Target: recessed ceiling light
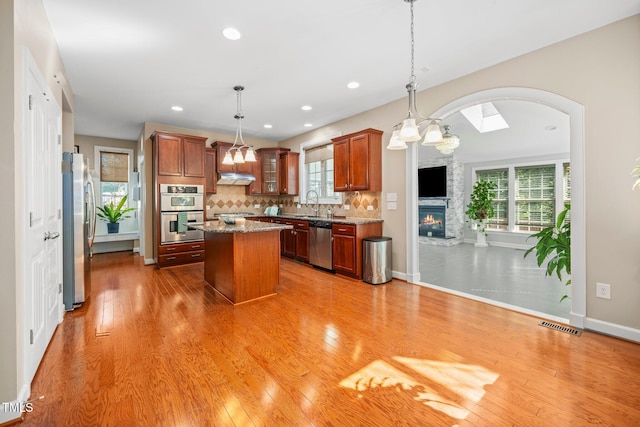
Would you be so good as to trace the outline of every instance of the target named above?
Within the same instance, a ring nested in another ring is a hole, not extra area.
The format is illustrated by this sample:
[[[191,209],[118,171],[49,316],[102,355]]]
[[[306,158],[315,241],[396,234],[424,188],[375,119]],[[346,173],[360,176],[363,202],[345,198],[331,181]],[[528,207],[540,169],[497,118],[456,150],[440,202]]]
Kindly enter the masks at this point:
[[[230,40],[237,40],[241,38],[241,33],[236,29],[232,27],[227,27],[222,30],[222,33],[224,37]]]
[[[273,126],[270,124],[266,124],[265,123],[264,128],[271,129]]]
[[[301,110],[308,111],[312,109],[312,107],[308,105],[307,105],[300,107],[303,109]]]
[[[354,82],[349,82],[347,85],[348,88],[353,89],[358,88],[360,84],[358,82],[352,81]]]
[[[180,112],[178,111],[183,111],[183,107],[176,105],[175,105],[170,108],[174,111]]]
[[[305,122],[304,127],[311,127],[314,126],[310,123],[306,123]]]

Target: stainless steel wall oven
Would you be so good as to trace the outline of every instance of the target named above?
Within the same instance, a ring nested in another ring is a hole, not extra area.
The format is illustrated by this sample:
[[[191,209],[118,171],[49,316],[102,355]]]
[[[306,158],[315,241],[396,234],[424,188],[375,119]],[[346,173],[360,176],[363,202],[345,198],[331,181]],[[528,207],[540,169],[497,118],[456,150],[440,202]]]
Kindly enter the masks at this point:
[[[160,209],[161,213],[160,220],[160,234],[161,244],[169,244],[204,240],[204,234],[202,231],[190,229],[188,223],[204,222],[204,185],[184,185],[160,184]]]

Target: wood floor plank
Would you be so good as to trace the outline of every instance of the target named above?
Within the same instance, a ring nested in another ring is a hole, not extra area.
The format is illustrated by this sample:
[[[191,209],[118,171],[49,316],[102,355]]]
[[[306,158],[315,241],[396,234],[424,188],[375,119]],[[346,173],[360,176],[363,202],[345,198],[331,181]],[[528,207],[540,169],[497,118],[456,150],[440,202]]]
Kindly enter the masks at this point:
[[[143,265],[142,259],[129,253],[99,254],[93,257],[91,297],[83,307],[68,313],[56,331],[32,385],[32,397],[45,395],[24,418],[24,426],[173,426],[177,425],[220,426],[512,426],[637,425],[640,421],[640,345],[585,331],[579,338],[536,325],[540,319],[395,280],[387,284],[375,286],[314,269],[309,266],[283,258],[277,296],[233,307],[204,281],[202,263],[163,269]]]

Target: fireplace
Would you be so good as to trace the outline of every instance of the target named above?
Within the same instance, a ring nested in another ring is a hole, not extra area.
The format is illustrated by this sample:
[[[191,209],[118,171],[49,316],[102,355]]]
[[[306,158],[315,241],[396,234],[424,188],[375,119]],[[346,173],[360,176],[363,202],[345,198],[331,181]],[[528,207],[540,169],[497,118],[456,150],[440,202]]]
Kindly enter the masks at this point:
[[[419,235],[421,236],[445,238],[446,236],[445,232],[446,228],[446,207],[443,205],[423,205],[419,207]]]

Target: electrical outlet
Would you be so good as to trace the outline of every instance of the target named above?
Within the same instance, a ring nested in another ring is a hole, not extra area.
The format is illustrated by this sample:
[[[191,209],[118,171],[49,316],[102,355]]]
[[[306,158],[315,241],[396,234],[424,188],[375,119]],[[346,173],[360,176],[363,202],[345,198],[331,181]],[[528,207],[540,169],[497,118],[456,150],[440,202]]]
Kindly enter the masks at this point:
[[[346,210],[350,210],[350,205],[343,205],[343,209]]]
[[[611,286],[610,284],[600,283],[596,283],[596,296],[599,298],[607,299],[611,299]]]
[[[260,204],[254,204],[254,209],[258,209],[262,206]]]
[[[373,211],[374,209],[374,207],[370,205],[368,207],[367,205],[367,210],[369,211]]]

